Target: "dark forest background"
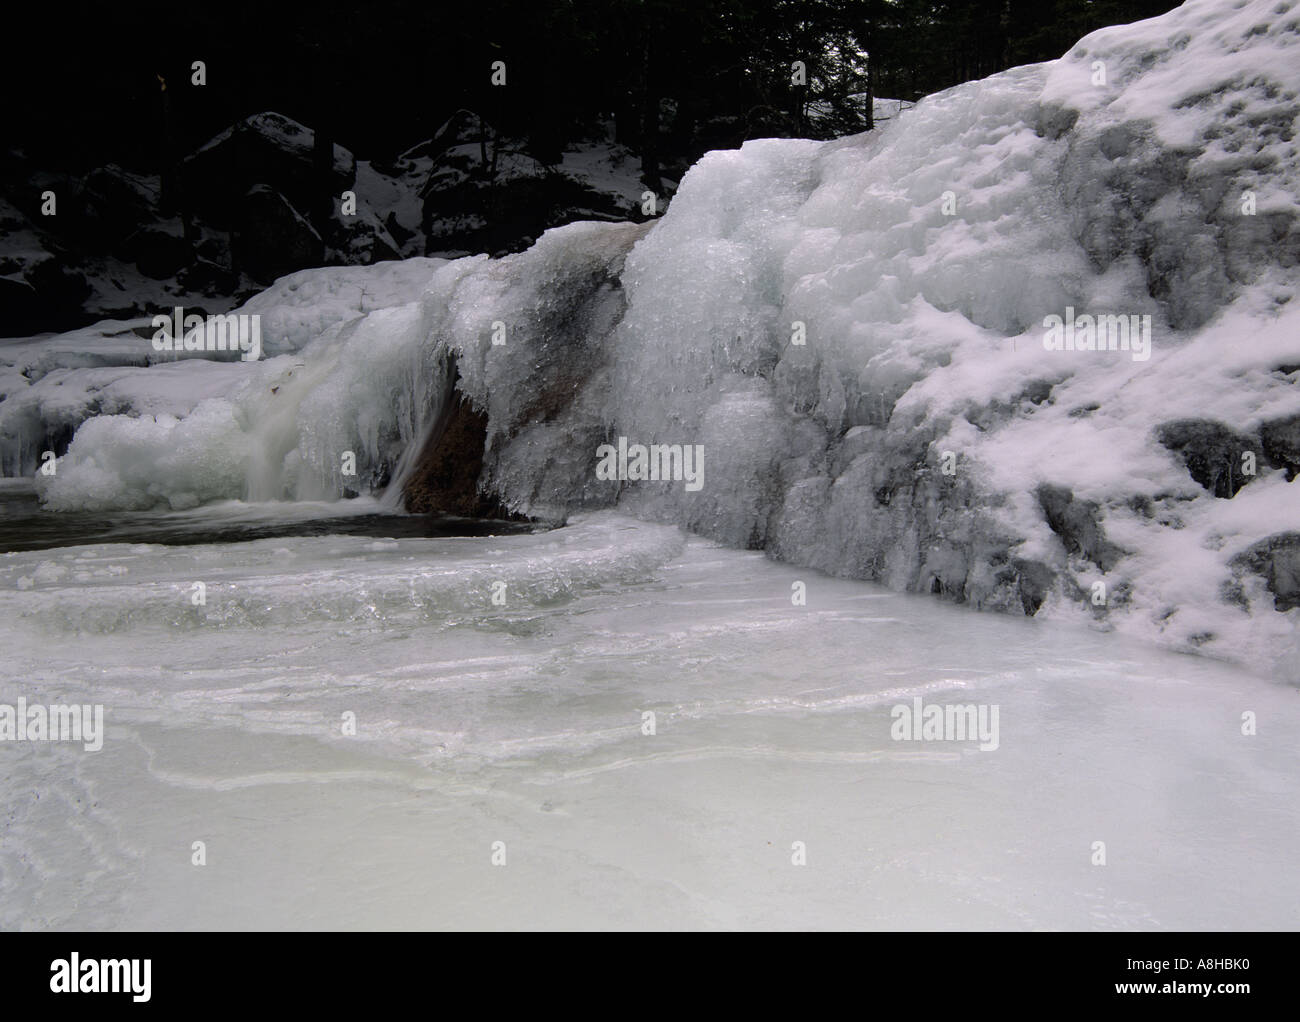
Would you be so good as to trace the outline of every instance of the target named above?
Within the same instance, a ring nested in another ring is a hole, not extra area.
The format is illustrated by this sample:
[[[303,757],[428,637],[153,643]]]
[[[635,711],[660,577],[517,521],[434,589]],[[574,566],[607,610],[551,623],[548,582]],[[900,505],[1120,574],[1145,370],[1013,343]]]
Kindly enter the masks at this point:
[[[456,109],[466,108],[481,114],[502,132],[524,137],[542,159],[589,131],[596,118],[614,116],[619,141],[639,151],[653,178],[659,148],[687,162],[702,151],[749,137],[806,133],[805,104],[818,99],[841,106],[847,128],[867,110],[847,97],[863,93],[908,100],[1019,64],[1055,58],[1093,28],[1151,17],[1177,5],[1166,0],[538,0],[384,0],[378,3],[151,0],[144,2],[25,5],[31,25],[16,26],[12,9],[5,17],[12,35],[1,74],[8,79],[4,141],[46,167],[74,170],[112,162],[143,171],[161,170],[168,148],[187,153],[240,117],[272,109],[319,129],[363,158],[386,159],[432,134]],[[507,64],[507,87],[492,87],[488,67],[497,59]],[[790,66],[797,59],[808,65],[809,86],[792,86]],[[207,86],[190,86],[191,62],[206,62]],[[163,127],[159,75],[170,83],[167,131]]]
[[[312,266],[373,264],[420,255],[507,254],[525,249],[546,230],[578,220],[640,221],[663,213],[682,175],[703,153],[766,137],[838,137],[873,128],[873,97],[906,101],[1019,64],[1055,58],[1093,29],[1153,16],[1174,6],[1171,0],[386,0],[375,1],[137,0],[131,3],[28,3],[4,12],[7,48],[0,75],[5,100],[0,148],[0,338],[142,315],[180,300],[211,311],[229,308],[283,275]],[[494,84],[494,63],[505,65],[505,85]],[[882,103],[879,116],[898,116],[899,106]],[[195,61],[203,62],[204,83],[193,82]]]

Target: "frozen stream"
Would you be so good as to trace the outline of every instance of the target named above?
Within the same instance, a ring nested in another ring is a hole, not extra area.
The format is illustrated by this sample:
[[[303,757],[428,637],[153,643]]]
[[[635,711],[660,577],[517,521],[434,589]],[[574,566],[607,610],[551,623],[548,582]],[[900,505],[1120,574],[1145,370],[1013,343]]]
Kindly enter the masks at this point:
[[[1292,863],[1300,840],[1300,692],[1242,669],[1063,624],[985,614],[799,569],[605,512],[548,533],[487,538],[280,537],[216,545],[94,545],[0,554],[0,608],[5,634],[0,703],[103,703],[107,737],[98,753],[74,743],[0,742],[0,928],[610,928],[1295,928],[1300,882]],[[914,701],[999,707],[998,748],[982,752],[975,741],[895,741],[891,708]],[[807,606],[791,604],[798,581],[806,583]],[[1094,865],[1094,842],[1105,842],[1106,865]],[[204,606],[193,604],[194,581],[206,585]],[[494,842],[504,842],[505,865],[493,865]],[[347,713],[356,714],[356,736],[342,734]],[[1259,733],[1241,734],[1249,710]],[[191,864],[201,840],[207,865]]]

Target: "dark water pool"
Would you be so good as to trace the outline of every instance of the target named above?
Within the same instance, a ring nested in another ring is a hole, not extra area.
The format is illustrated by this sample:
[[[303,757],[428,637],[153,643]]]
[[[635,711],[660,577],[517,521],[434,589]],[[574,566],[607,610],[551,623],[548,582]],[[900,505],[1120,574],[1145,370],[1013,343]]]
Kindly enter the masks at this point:
[[[360,508],[351,501],[309,504],[225,504],[198,508],[190,511],[84,512],[55,512],[44,510],[33,492],[12,485],[0,490],[0,553],[99,543],[152,543],[170,545],[235,542],[272,538],[336,534],[397,538],[500,535],[536,531],[543,527],[527,522],[474,519],[432,515],[409,515],[367,510],[379,506],[368,500]]]

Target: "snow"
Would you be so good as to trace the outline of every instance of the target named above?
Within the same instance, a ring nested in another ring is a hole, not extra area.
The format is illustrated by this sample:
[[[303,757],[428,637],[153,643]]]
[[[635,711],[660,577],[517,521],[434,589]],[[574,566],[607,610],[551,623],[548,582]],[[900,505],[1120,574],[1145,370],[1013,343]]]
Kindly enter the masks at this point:
[[[1218,420],[1243,433],[1300,412],[1300,390],[1278,367],[1300,364],[1294,126],[1300,107],[1300,34],[1287,4],[1193,1],[1157,20],[1091,34],[1060,61],[1016,69],[930,97],[868,134],[834,141],[760,140],[706,156],[687,173],[669,211],[651,227],[582,223],[550,231],[529,251],[495,261],[483,258],[296,273],[244,307],[263,315],[268,361],[243,368],[240,386],[142,420],[146,400],[82,424],[54,478],[36,482],[51,509],[185,507],[200,499],[316,499],[383,490],[395,502],[440,402],[450,357],[460,370],[460,390],[489,416],[483,484],[514,510],[547,518],[607,505],[814,568],[1020,612],[1036,564],[1055,580],[1027,612],[1082,620],[1296,677],[1296,610],[1278,613],[1258,580],[1237,580],[1233,559],[1260,539],[1300,528],[1300,505],[1280,469],[1261,457],[1257,477],[1230,501],[1204,491],[1156,434],[1179,417]],[[597,446],[620,434],[634,443],[703,444],[707,484],[699,494],[670,483],[601,484],[594,477]],[[1127,351],[1046,350],[1046,317],[1082,314],[1151,317],[1150,358]],[[1044,486],[1065,488],[1118,553],[1105,567],[1054,532],[1040,497]],[[51,388],[33,395],[22,420],[73,426],[89,403],[67,402]],[[6,432],[6,464],[30,465],[31,429]],[[1102,615],[1080,597],[1100,581],[1128,597]],[[1224,602],[1224,584],[1243,583],[1246,604]],[[339,473],[341,454],[357,454],[357,478]],[[1257,214],[1243,213],[1245,192],[1257,191]],[[1107,81],[1093,85],[1093,62],[1101,60]]]
[[[303,362],[289,358],[275,359],[323,338],[322,349],[349,324],[376,312],[418,300],[431,274],[447,261],[423,257],[362,267],[332,267],[289,274],[232,313],[261,316],[262,348],[271,361],[254,365],[155,352],[151,340],[155,331],[150,319],[108,321],[57,336],[0,342],[0,457],[5,473],[30,474],[36,469],[42,452],[90,418],[116,416],[112,424],[95,426],[92,432],[116,451],[97,453],[88,493],[70,499],[61,480],[48,496],[52,507],[110,506],[141,509],[164,497],[165,487],[160,483],[136,492],[125,481],[116,496],[103,473],[126,457],[147,432],[160,450],[187,433],[172,434],[177,422],[207,400],[223,400],[231,417],[239,400],[250,401],[249,422],[278,418],[289,397],[261,405]],[[207,499],[243,495],[245,479],[214,474],[226,488]],[[187,454],[202,464],[205,440],[200,430]],[[187,485],[178,491],[180,502],[189,505],[193,493]],[[392,406],[386,393],[374,398],[388,412]],[[378,319],[361,336],[383,328]],[[239,460],[253,473],[253,462],[241,455]],[[135,424],[130,418],[162,419]],[[114,430],[123,431],[118,443],[113,440]],[[139,471],[150,472],[146,459]],[[224,465],[227,455],[213,456]]]
[[[220,148],[239,132],[248,132],[261,138],[277,150],[292,154],[300,161],[305,163],[311,160],[314,141],[314,131],[289,117],[272,111],[265,111],[251,116],[215,136],[197,150],[190,159]],[[332,147],[333,172],[340,177],[350,180],[354,172],[355,158],[351,152],[336,143]]]
[[[877,97],[873,97],[873,119],[877,123],[895,118],[915,104],[902,100]],[[833,124],[835,119],[835,108],[829,101],[814,101],[808,105],[807,115],[810,123],[819,128],[824,124]],[[866,93],[851,93],[845,96],[844,104],[847,109],[859,111],[865,109]]]
[[[420,198],[420,189],[427,179],[432,165],[432,158],[407,158],[402,156],[395,161],[395,173],[392,177],[375,169],[371,161],[361,160],[357,162],[356,189],[359,211],[362,205],[371,210],[383,210],[407,235],[404,243],[399,244],[394,240],[398,252],[407,259],[423,255],[424,236],[422,228],[423,210]]]
[[[0,611],[7,623],[0,699],[104,705],[104,749],[90,755],[67,743],[3,742],[0,928],[8,929],[673,928],[1229,930],[1292,928],[1296,901],[1295,692],[1228,667],[1067,625],[1052,629],[817,574],[617,515],[591,514],[545,534],[489,539],[278,538],[235,544],[85,546],[0,556]],[[982,753],[973,743],[893,741],[891,707],[924,702],[999,706],[999,749]],[[807,607],[791,607],[794,582],[807,584]],[[507,866],[490,865],[495,841],[506,843]],[[207,866],[190,865],[192,842],[202,840]],[[1258,735],[1241,734],[1245,710],[1258,716]],[[1091,864],[1095,841],[1106,842],[1107,866]],[[805,843],[807,866],[791,864],[793,842]],[[190,599],[195,580],[207,583],[204,606]],[[341,733],[345,713],[356,714],[356,736]],[[492,603],[495,582],[505,583],[506,604]]]
[[[507,259],[421,260],[289,275],[244,308],[263,317],[263,361],[156,361],[138,320],[0,346],[0,447],[6,472],[31,473],[41,447],[76,429],[55,474],[0,483],[1,504],[39,494],[46,507],[177,530],[394,510],[457,367],[460,389],[488,418],[482,483],[515,510],[568,523],[530,536],[443,539],[315,535],[216,544],[102,543],[0,555],[0,614],[7,623],[0,701],[104,703],[108,732],[102,752],[6,741],[0,780],[0,928],[667,928],[1290,929],[1296,921],[1298,608],[1279,613],[1262,577],[1239,570],[1240,556],[1267,538],[1300,531],[1299,485],[1267,460],[1230,500],[1205,491],[1158,433],[1176,419],[1218,420],[1243,437],[1300,412],[1294,131],[1300,82],[1300,16],[1285,3],[1196,0],[1157,20],[1091,35],[1060,62],[1018,69],[929,98],[867,135],[830,142],[762,140],[703,158],[653,225],[571,223]],[[999,749],[896,743],[890,707],[917,699],[1001,708]],[[598,445],[615,438],[703,447],[705,485],[596,479]],[[1046,349],[1045,317],[1079,313],[1152,316],[1151,353]],[[1047,491],[1080,535],[1051,523]],[[209,866],[189,865],[193,841],[207,842]],[[508,846],[509,869],[489,865],[496,841]],[[1092,85],[1092,61],[1106,62],[1107,86]]]
[[[398,261],[381,262],[367,267],[345,266],[304,270],[287,275],[237,309],[235,313],[258,314],[261,318],[264,353],[272,355],[296,352],[333,326],[377,310],[411,302],[419,297],[434,271],[445,263],[445,259],[417,257]]]
[[[646,187],[640,180],[641,169],[639,156],[625,146],[608,143],[588,144],[579,143],[570,146],[563,152],[559,166],[561,172],[589,190],[610,198],[616,207],[630,211],[641,207]],[[665,197],[661,195],[656,198],[660,207],[666,206]],[[676,182],[669,180],[665,182],[670,190],[676,187]]]

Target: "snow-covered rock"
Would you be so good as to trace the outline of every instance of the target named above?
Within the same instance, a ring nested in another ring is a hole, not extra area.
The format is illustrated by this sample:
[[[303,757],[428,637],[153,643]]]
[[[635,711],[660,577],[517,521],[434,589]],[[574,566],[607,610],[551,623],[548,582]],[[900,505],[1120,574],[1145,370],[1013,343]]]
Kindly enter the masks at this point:
[[[249,189],[261,184],[276,189],[298,210],[309,210],[319,187],[313,161],[314,131],[291,118],[270,110],[252,115],[211,139],[181,164],[187,195],[202,205],[197,211],[214,224],[227,227],[238,220],[237,214]],[[350,187],[356,178],[355,156],[343,147],[334,143],[329,175],[331,192],[337,194]]]
[[[259,316],[263,352],[275,369],[240,361],[235,353],[218,362],[212,353],[157,352],[150,342],[156,331],[149,318],[105,322],[59,335],[0,341],[0,467],[6,475],[32,475],[46,450],[62,454],[82,422],[98,416],[132,418],[164,416],[147,427],[165,430],[204,401],[248,393],[253,402],[274,396],[277,382],[260,383],[263,374],[290,376],[301,360],[274,358],[291,355],[312,341],[335,336],[349,324],[380,310],[418,300],[434,271],[447,261],[433,258],[417,258],[362,267],[332,267],[289,274],[233,312]],[[106,486],[83,505],[106,499],[110,506],[133,507],[168,502],[166,487],[157,488],[148,495],[120,492],[115,498]],[[191,451],[202,465],[202,451]]]
[[[267,185],[260,184],[252,187],[244,197],[237,213],[237,229],[233,237],[232,251],[238,264],[258,280],[269,282],[296,270],[321,264],[324,254],[324,244],[320,235],[312,225],[284,196]]]
[[[293,357],[245,368],[245,389],[178,420],[96,419],[82,426],[54,478],[38,481],[49,507],[132,507],[210,497],[338,495],[353,485],[337,474],[339,452],[356,452],[361,478],[409,487],[451,379],[484,415],[482,486],[513,511],[546,516],[612,505],[801,565],[1011,613],[1085,617],[1181,648],[1254,663],[1300,679],[1295,548],[1300,531],[1295,424],[1300,413],[1296,120],[1300,113],[1300,11],[1287,3],[1194,0],[1155,20],[1093,33],[1057,62],[1019,68],[933,96],[868,134],[826,143],[770,139],[707,155],[686,175],[670,210],[653,228],[579,223],[548,232],[531,250],[499,260],[461,259],[436,268],[421,299],[327,328]],[[633,444],[701,445],[705,483],[598,479],[598,446],[624,437]],[[1115,349],[1085,343],[1101,324]]]

